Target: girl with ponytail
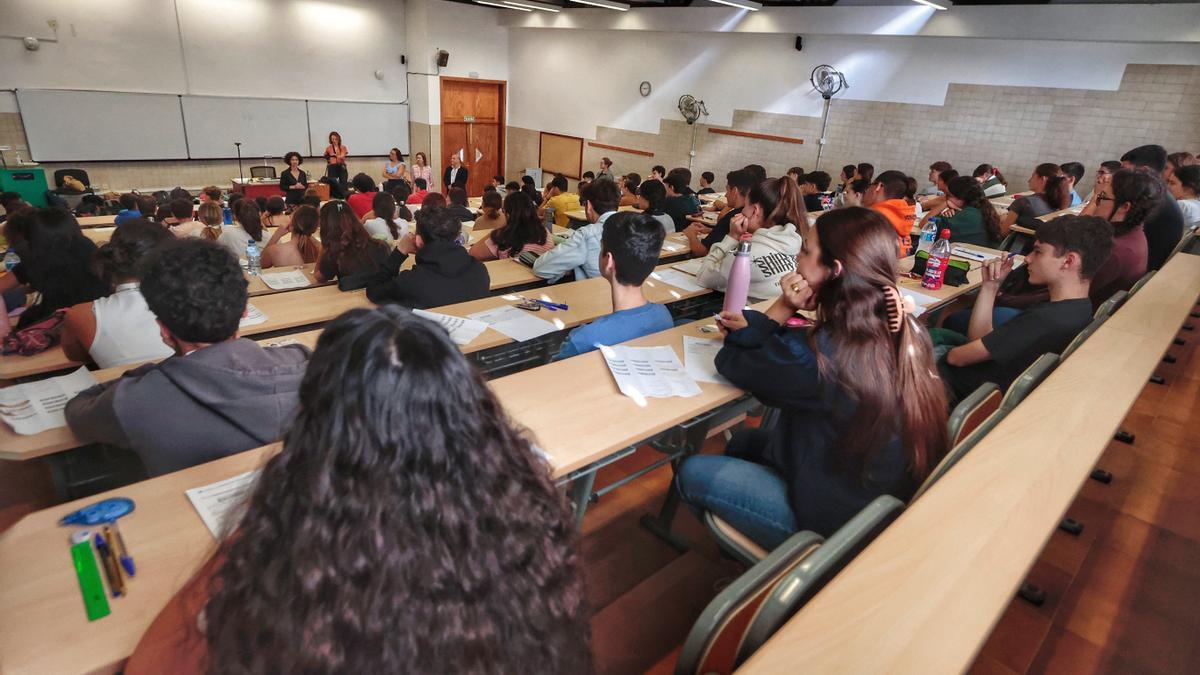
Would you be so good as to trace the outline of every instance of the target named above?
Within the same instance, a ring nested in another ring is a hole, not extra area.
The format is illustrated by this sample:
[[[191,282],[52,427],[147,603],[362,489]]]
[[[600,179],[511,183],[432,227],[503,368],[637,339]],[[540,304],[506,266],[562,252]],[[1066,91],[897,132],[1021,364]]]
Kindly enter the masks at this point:
[[[961,176],[951,179],[947,184],[947,202],[940,210],[933,212],[932,216],[943,216],[941,227],[950,228],[952,241],[992,248],[997,248],[1002,238],[999,215],[984,194],[982,186],[972,177]]]
[[[776,296],[780,291],[780,278],[794,270],[796,256],[800,251],[802,241],[798,229],[807,225],[807,217],[800,188],[791,178],[785,177],[763,181],[749,190],[742,211],[731,222],[729,235],[709,250],[697,275],[698,283],[702,286],[721,291],[725,289],[739,243],[744,235],[749,237],[751,262],[750,299],[761,300]]]
[[[1067,208],[1071,202],[1071,181],[1063,172],[1059,165],[1051,163],[1043,163],[1036,166],[1028,181],[1028,188],[1035,193],[1017,199],[1012,203],[1007,214],[1002,223],[1002,229],[1005,235],[1019,217],[1036,218],[1049,213]]]
[[[315,237],[319,222],[317,209],[309,205],[301,205],[293,211],[289,221],[276,229],[262,253],[262,268],[289,266],[299,266],[315,263],[320,258],[321,244]],[[285,234],[291,235],[286,243],[281,241]]]
[[[1007,182],[1004,178],[999,169],[990,164],[984,163],[977,166],[972,174],[973,178],[980,183],[985,195],[989,198],[1006,194],[1007,190]]]
[[[885,217],[864,207],[848,207],[824,213],[806,233],[795,271],[782,278],[782,294],[766,312],[722,313],[721,323],[727,339],[716,359],[717,372],[782,413],[772,430],[756,429],[736,433],[723,456],[697,455],[682,465],[676,485],[688,503],[714,513],[770,550],[796,531],[807,528],[828,537],[877,496],[887,493],[907,500],[946,452],[946,393],[936,371],[930,340],[896,287],[895,231]],[[800,310],[816,313],[816,327],[792,327],[788,321]]]

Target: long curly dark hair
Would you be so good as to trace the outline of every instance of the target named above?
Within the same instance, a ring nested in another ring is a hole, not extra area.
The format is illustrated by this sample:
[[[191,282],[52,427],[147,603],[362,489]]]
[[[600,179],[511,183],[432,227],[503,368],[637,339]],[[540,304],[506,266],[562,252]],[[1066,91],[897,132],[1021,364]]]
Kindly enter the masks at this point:
[[[489,388],[441,328],[398,307],[350,310],[331,323],[322,334],[301,385],[298,415],[283,438],[283,451],[266,464],[235,535],[226,539],[206,610],[208,671],[224,673],[512,673],[517,672],[586,673],[591,671],[589,620],[573,522],[568,506],[524,437],[510,422]]]
[[[526,244],[544,245],[548,237],[547,229],[537,217],[536,205],[523,192],[515,192],[506,196],[503,203],[503,208],[506,218],[506,224],[492,232],[491,237],[498,250],[507,251],[510,257],[518,256]]]

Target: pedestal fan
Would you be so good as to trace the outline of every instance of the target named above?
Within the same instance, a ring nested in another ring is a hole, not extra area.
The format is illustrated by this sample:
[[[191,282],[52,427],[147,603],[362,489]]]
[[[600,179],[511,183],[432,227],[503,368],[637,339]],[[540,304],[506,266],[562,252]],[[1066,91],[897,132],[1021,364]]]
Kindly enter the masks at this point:
[[[810,77],[810,81],[815,91],[821,95],[824,100],[824,105],[821,135],[819,141],[815,168],[819,169],[823,149],[826,142],[826,134],[832,97],[849,86],[843,73],[828,65],[822,64],[813,69]]]
[[[694,125],[701,115],[707,116],[708,112],[703,101],[697,99],[688,93],[680,97],[677,106],[679,111],[684,118],[686,123],[692,127],[692,132],[691,149],[689,153],[689,157],[688,168],[691,169],[695,155],[696,139],[696,135],[699,128]]]

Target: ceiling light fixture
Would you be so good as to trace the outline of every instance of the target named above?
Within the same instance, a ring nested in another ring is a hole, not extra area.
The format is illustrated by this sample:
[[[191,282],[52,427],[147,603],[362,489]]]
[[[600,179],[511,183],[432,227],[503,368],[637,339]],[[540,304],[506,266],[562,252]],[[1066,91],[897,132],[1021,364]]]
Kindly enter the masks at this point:
[[[763,8],[762,3],[749,0],[710,0],[713,2],[741,9],[752,11],[757,11]]]
[[[533,10],[520,7],[501,4],[498,2],[490,2],[486,0],[473,0],[477,4],[503,9],[507,9],[526,12],[530,12]]]
[[[612,0],[570,0],[580,4],[584,4],[602,8],[615,10],[624,12],[630,9],[631,5],[625,3],[610,1]]]
[[[503,0],[505,5],[532,10],[538,10],[556,13],[560,13],[561,7],[532,0]]]
[[[950,8],[946,5],[942,3],[953,0],[941,0],[936,2],[933,0],[913,0],[914,2],[934,8],[936,10],[947,10]]]

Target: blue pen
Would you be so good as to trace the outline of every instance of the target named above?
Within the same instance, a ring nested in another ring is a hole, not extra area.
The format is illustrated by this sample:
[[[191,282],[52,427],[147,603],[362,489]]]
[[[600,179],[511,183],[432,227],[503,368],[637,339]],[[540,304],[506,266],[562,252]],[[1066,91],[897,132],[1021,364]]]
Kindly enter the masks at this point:
[[[543,300],[538,300],[537,302],[542,305],[554,311],[559,310],[566,310],[570,308],[567,304],[555,303]]]
[[[113,597],[119,597],[123,594],[124,586],[119,567],[115,557],[106,540],[100,532],[95,532],[94,537],[94,543],[99,554],[102,566],[109,583],[109,588]]]
[[[136,572],[135,564],[132,557],[129,553],[125,543],[117,525],[117,521],[113,521],[111,526],[118,552],[118,557],[121,565],[127,574],[131,577],[135,576]]]

